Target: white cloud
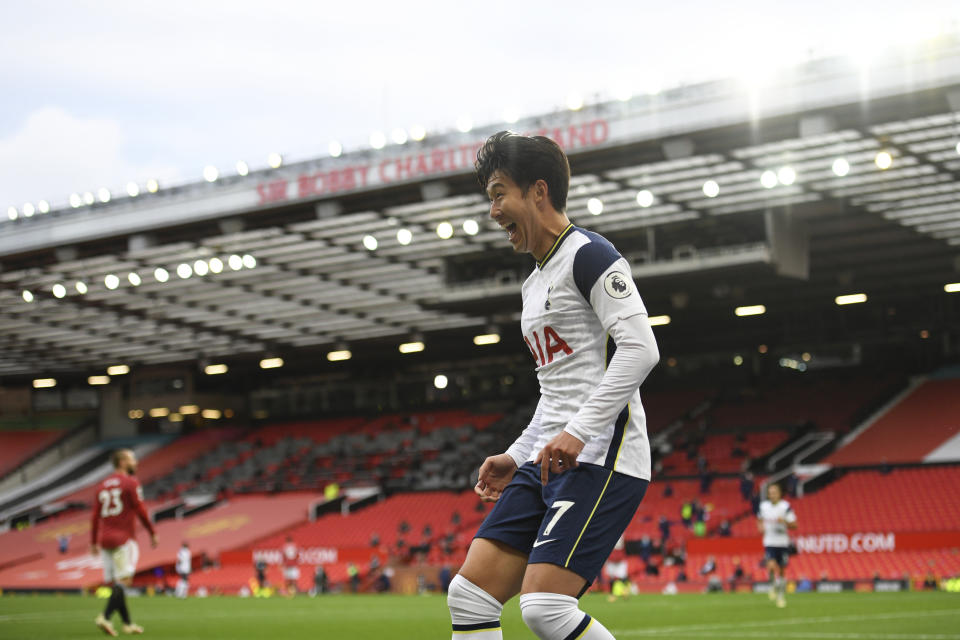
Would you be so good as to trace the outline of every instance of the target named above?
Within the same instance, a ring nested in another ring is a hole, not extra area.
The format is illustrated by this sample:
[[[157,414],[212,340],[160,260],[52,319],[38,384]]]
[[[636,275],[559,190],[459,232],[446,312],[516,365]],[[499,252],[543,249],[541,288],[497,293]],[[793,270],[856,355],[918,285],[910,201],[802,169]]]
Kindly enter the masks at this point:
[[[4,139],[0,139],[0,202],[4,207],[13,204],[19,207],[23,203],[46,199],[54,205],[65,202],[71,192],[94,191],[103,185],[117,192],[122,186],[121,180],[145,180],[151,176],[173,181],[177,173],[171,168],[136,167],[126,161],[123,154],[124,136],[119,124],[111,119],[77,117],[60,108],[46,107],[31,113],[20,128]]]

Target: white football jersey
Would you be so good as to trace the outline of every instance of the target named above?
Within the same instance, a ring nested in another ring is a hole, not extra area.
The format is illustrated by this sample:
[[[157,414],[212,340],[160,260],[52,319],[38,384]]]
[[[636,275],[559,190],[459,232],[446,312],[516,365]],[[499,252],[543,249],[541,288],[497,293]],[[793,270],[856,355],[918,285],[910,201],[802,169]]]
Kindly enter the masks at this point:
[[[176,562],[176,570],[178,574],[190,574],[192,566],[191,554],[188,548],[181,547],[178,551]]]
[[[763,546],[768,547],[785,548],[790,546],[787,523],[796,523],[796,516],[787,500],[780,499],[775,505],[768,500],[762,501],[759,507],[758,517],[762,523],[764,532],[763,539]]]
[[[535,361],[541,395],[535,416],[525,432],[508,451],[518,463],[534,459],[539,451],[564,429],[586,443],[577,461],[595,464],[646,480],[650,479],[650,452],[644,412],[637,387],[624,405],[604,407],[605,399],[594,394],[616,349],[608,330],[616,321],[647,313],[633,280],[628,264],[607,239],[570,224],[524,283],[522,289],[523,308],[521,322],[524,339]],[[650,349],[656,353],[656,346],[649,332]]]

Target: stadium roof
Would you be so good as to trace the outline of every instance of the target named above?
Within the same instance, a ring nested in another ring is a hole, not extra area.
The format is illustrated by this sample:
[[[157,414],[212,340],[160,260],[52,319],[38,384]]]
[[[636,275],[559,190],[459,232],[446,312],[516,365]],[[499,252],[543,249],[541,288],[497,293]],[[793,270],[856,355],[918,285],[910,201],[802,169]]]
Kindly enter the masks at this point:
[[[872,339],[896,316],[909,329],[947,324],[954,313],[943,285],[960,280],[956,248],[960,240],[960,43],[950,41],[911,59],[887,60],[866,72],[841,59],[811,63],[765,87],[746,88],[736,81],[716,82],[524,120],[514,128],[558,137],[570,153],[573,172],[568,210],[574,222],[609,236],[630,259],[651,315],[670,315],[662,331],[673,353],[731,350],[767,341],[789,344]],[[501,124],[465,132],[205,182],[34,214],[0,223],[0,376],[43,372],[98,372],[115,363],[148,364],[298,353],[313,354],[357,344],[397,344],[438,334],[468,345],[473,335],[517,325],[520,281],[532,264],[511,254],[470,171],[477,145]],[[835,296],[866,292],[874,311],[836,315]],[[763,304],[767,311],[757,319],[735,317],[735,307]]]

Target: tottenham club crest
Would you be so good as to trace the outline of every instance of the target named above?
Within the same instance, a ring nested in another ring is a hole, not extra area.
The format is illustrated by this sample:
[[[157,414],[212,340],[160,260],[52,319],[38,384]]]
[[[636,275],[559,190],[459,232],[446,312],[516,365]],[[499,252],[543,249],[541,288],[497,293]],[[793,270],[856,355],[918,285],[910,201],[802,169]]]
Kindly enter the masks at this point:
[[[631,293],[631,288],[627,276],[620,272],[615,271],[608,274],[604,280],[604,288],[607,294],[614,298],[620,299],[628,297]]]

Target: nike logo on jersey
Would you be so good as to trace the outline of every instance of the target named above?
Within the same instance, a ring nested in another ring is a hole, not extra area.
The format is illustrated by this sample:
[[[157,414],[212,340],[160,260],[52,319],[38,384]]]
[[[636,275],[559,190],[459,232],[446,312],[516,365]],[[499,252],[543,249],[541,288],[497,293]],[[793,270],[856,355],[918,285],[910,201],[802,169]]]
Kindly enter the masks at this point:
[[[534,542],[533,547],[535,548],[547,543],[555,541],[555,539],[549,539],[545,540],[538,540]]]

